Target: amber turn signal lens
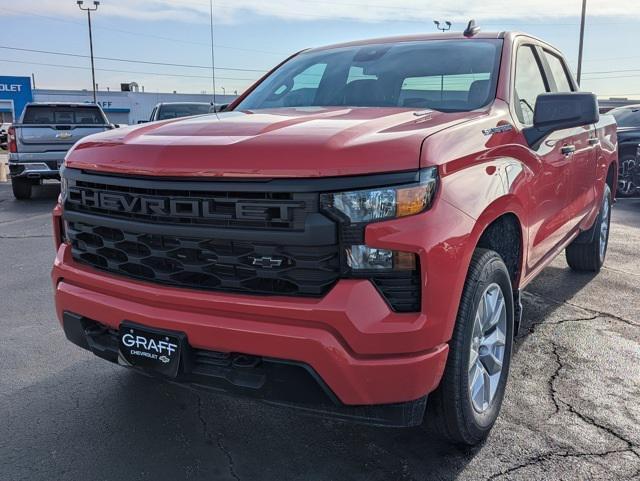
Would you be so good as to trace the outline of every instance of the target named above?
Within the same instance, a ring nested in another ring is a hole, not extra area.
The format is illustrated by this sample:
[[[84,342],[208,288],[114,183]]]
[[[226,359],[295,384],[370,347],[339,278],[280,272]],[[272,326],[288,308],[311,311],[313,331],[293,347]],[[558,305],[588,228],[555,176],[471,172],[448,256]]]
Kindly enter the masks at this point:
[[[393,269],[396,270],[407,271],[416,269],[416,254],[408,252],[394,251],[393,254]]]
[[[428,186],[423,185],[407,188],[397,190],[397,217],[412,215],[422,212],[426,208],[427,204],[428,192],[427,193]]]

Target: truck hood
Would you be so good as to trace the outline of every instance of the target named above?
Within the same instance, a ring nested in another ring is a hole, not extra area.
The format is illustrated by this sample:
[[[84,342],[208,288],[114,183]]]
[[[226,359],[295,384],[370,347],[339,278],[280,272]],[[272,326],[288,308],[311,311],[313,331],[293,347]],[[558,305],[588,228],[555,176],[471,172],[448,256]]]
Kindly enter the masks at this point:
[[[309,107],[231,112],[158,122],[114,130],[85,138],[72,149],[66,159],[67,167],[94,171],[151,176],[224,177],[307,177],[336,176],[418,169],[422,141],[435,132],[483,114],[479,112],[445,113],[433,111],[419,111],[397,108],[367,108]]]

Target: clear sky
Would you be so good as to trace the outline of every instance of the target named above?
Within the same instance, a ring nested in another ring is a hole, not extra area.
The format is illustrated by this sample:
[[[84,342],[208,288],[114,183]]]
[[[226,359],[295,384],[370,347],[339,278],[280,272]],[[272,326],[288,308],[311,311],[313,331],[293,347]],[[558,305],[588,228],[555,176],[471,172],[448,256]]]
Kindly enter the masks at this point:
[[[218,93],[243,90],[264,71],[294,52],[303,48],[362,38],[435,31],[433,19],[453,21],[453,30],[462,30],[468,19],[474,18],[485,31],[520,30],[539,36],[562,50],[575,70],[577,61],[581,0],[275,0],[214,0],[215,36],[215,58]],[[102,0],[97,13],[93,16],[94,52],[97,57],[110,57],[96,60],[96,76],[100,89],[119,89],[120,83],[134,81],[145,87],[145,91],[211,92],[210,68],[211,64],[209,10],[209,0]],[[0,75],[35,75],[37,88],[90,89],[89,50],[86,14],[79,10],[74,0],[0,0]],[[640,0],[588,0],[583,88],[604,97],[617,96],[640,98]],[[13,48],[45,51],[50,53],[20,51]],[[50,52],[72,54],[80,56],[56,55]]]

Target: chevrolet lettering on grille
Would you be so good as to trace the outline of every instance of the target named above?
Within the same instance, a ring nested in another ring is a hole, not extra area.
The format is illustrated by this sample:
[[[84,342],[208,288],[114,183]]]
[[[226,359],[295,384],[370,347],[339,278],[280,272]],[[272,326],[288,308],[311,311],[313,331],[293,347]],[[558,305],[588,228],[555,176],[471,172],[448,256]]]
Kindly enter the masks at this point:
[[[227,219],[233,219],[251,221],[262,221],[285,222],[291,221],[294,209],[305,206],[303,202],[250,201],[227,198],[218,199],[214,198],[176,198],[96,191],[74,187],[69,187],[67,202],[84,207],[95,208],[123,214],[131,214],[165,216],[180,218]],[[234,204],[232,211],[226,210],[222,213],[217,209],[220,204]]]

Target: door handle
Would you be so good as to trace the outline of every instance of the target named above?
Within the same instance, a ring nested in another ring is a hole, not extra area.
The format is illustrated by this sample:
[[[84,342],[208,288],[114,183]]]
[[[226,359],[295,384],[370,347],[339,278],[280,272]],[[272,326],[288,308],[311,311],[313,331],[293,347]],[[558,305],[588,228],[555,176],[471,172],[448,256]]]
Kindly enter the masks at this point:
[[[600,140],[597,138],[589,138],[588,143],[592,146],[596,146],[600,144]]]
[[[572,154],[576,151],[576,149],[575,145],[566,145],[561,148],[561,153],[566,156],[568,156]]]

